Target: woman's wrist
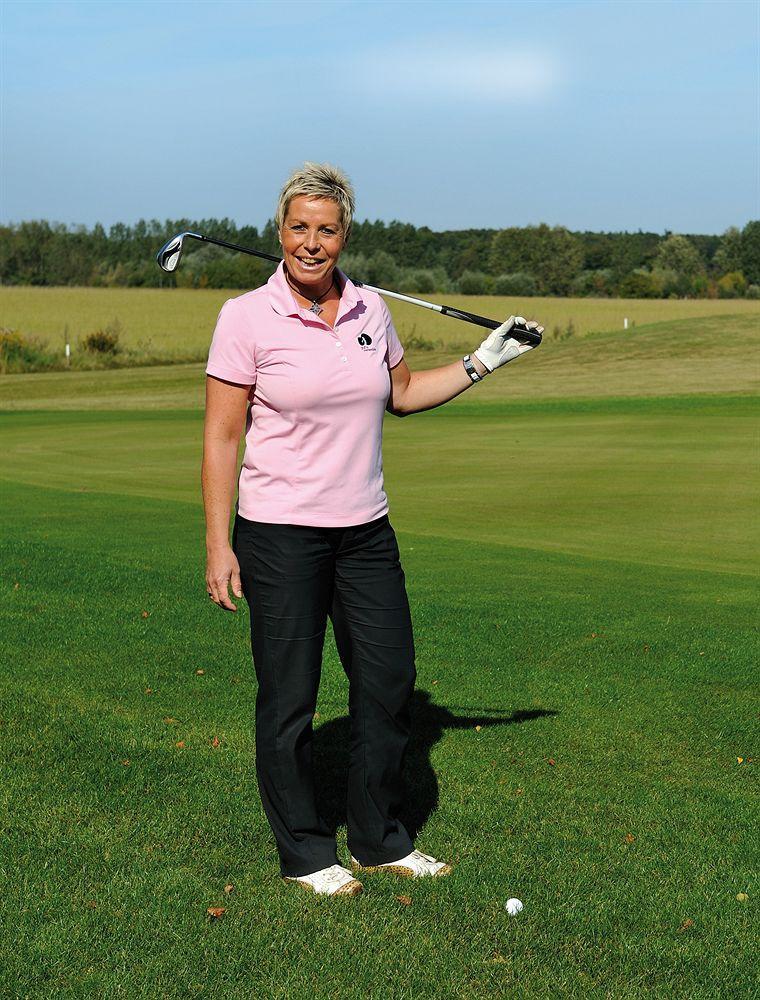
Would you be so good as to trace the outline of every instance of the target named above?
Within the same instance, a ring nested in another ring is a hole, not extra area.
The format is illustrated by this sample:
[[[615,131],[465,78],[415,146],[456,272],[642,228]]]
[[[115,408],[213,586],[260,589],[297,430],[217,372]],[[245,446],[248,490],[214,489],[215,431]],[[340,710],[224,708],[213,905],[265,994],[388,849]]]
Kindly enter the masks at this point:
[[[206,550],[209,553],[230,547],[230,540],[227,534],[222,536],[220,535],[207,533],[206,538]]]

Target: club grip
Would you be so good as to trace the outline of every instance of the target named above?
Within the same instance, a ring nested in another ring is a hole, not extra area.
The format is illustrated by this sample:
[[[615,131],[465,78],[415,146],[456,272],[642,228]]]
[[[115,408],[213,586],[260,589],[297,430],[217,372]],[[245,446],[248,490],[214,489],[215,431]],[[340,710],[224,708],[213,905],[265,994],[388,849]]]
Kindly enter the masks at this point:
[[[442,306],[442,314],[463,320],[488,329],[494,330],[501,326],[503,321],[499,321],[484,317],[450,306]],[[542,335],[534,330],[526,328],[523,324],[515,324],[511,331],[511,335],[518,340],[538,346],[542,341]]]

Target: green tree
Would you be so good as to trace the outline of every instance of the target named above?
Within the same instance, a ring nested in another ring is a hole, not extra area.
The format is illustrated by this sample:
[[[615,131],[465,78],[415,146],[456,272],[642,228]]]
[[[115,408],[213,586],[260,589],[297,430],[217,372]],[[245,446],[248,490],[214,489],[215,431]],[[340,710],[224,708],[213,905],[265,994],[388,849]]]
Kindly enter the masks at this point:
[[[398,268],[392,256],[384,250],[376,250],[369,259],[367,271],[367,283],[374,285],[393,288],[398,279]]]
[[[491,242],[490,265],[493,273],[511,273],[526,272],[532,274],[537,279],[540,291],[563,295],[569,291],[571,283],[582,267],[584,255],[581,242],[565,228],[560,226],[550,227],[543,223],[538,226],[504,229],[494,235]]]
[[[659,247],[655,263],[656,268],[675,271],[680,277],[690,279],[695,277],[702,269],[702,262],[698,251],[686,236],[672,234]]]
[[[741,244],[741,270],[748,282],[755,284],[760,283],[760,220],[755,220],[747,223],[742,231]]]
[[[742,236],[741,232],[736,226],[731,226],[724,232],[719,246],[713,258],[714,270],[720,275],[741,270],[742,264],[741,254]]]
[[[641,269],[637,269],[629,274],[620,282],[619,289],[620,296],[634,298],[657,298],[661,293],[661,289],[651,272]]]

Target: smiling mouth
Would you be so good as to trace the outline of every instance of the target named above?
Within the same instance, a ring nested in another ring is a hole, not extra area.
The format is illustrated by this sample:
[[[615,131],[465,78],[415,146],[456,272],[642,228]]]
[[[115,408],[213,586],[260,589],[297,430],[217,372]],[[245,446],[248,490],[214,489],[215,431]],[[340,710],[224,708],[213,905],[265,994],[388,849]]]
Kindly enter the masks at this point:
[[[315,270],[322,266],[326,262],[325,259],[319,258],[305,258],[297,257],[299,264],[304,270],[311,271]]]

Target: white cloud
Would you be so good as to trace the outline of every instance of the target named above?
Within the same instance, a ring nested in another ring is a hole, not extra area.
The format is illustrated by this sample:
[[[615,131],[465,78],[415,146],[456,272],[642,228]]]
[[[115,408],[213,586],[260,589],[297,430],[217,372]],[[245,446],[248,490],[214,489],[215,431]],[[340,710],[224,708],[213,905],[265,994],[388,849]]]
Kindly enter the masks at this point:
[[[354,58],[349,77],[351,84],[375,96],[404,95],[411,101],[428,100],[451,100],[488,102],[502,104],[526,104],[548,97],[556,90],[562,74],[559,60],[547,52],[516,45],[471,43],[430,38],[418,40],[414,45],[404,43],[363,51]]]

